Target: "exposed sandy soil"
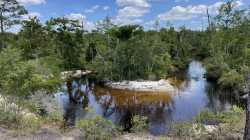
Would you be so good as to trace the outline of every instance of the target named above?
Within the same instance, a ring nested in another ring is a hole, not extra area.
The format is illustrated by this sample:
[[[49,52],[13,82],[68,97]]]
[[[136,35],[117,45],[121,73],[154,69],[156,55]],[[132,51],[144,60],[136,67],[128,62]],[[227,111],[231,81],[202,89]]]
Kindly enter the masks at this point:
[[[168,80],[162,80],[158,81],[131,81],[113,82],[109,82],[104,85],[106,86],[114,89],[127,90],[143,92],[163,92],[174,93],[176,90],[174,86],[172,86]]]
[[[0,140],[83,140],[80,135],[80,131],[76,130],[72,130],[71,132],[63,133],[58,131],[54,129],[48,128],[44,128],[42,129],[38,132],[34,134],[30,134],[26,136],[16,136],[12,131],[5,129],[1,127],[0,128]]]
[[[81,132],[78,130],[74,129],[69,132],[63,133],[51,128],[44,128],[42,129],[38,132],[37,133],[26,136],[14,136],[12,132],[8,130],[1,127],[0,128],[0,140],[84,140],[83,136],[82,138],[81,136]],[[113,139],[114,140],[158,140],[159,138],[153,136],[148,134],[136,134],[132,133],[130,134],[125,134]]]

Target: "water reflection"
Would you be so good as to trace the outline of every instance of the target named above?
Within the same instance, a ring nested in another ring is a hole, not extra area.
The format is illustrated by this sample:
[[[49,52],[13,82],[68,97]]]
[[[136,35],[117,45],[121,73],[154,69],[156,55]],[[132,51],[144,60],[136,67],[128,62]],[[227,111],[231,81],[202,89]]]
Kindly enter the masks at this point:
[[[160,131],[167,126],[166,122],[170,120],[171,116],[171,113],[174,108],[175,104],[173,99],[174,95],[173,93],[161,93],[139,92],[135,92],[120,90],[106,88],[96,87],[95,92],[96,101],[101,105],[103,111],[102,115],[124,126],[124,129],[128,129],[129,126],[131,126],[131,122],[129,122],[132,118],[132,116],[137,115],[147,116],[149,119],[150,129]]]
[[[222,111],[231,108],[231,102],[225,98],[220,98],[217,94],[215,89],[213,85],[209,84],[205,78],[204,79],[205,70],[200,62],[196,61],[192,61],[186,73],[186,77],[184,81],[179,81],[178,78],[173,78],[172,81],[178,82],[178,86],[179,90],[178,93],[161,93],[139,92],[133,92],[129,91],[112,89],[103,87],[97,86],[92,90],[84,90],[87,97],[88,104],[86,106],[93,108],[96,113],[97,114],[111,120],[115,123],[123,126],[126,131],[132,126],[131,122],[132,116],[137,115],[147,116],[149,120],[150,132],[155,135],[159,135],[168,132],[172,123],[179,121],[189,121],[193,119],[199,112],[205,108],[209,108],[213,111]],[[66,102],[65,104],[66,110],[65,114],[74,118],[69,121],[75,121],[84,118],[88,115],[86,110],[80,105],[76,105],[72,108],[70,108],[71,104]],[[82,89],[90,89],[86,87]]]

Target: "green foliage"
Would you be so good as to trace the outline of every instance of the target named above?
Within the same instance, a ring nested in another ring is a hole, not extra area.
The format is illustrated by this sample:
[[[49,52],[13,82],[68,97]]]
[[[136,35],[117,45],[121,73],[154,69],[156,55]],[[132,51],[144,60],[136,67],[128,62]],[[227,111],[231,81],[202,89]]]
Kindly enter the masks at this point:
[[[60,105],[59,101],[52,95],[41,92],[40,92],[33,95],[29,96],[28,100],[25,100],[24,105],[24,106],[33,112],[40,115],[44,119],[46,123],[56,123],[60,125],[63,123],[64,119],[63,109],[62,105]]]
[[[243,85],[244,87],[245,80],[244,75],[243,75],[239,73],[235,70],[229,70],[231,71],[222,74],[218,81],[218,83],[219,83],[221,87],[226,88],[242,89]]]
[[[2,90],[2,93],[9,94],[14,94],[20,96],[24,96],[35,93],[37,91],[41,90],[45,90],[49,92],[55,89],[59,81],[50,71],[48,68],[43,67],[39,61],[39,60],[22,61],[21,59],[21,55],[20,50],[13,48],[7,48],[0,52],[0,73],[1,71],[0,78],[0,86]]]
[[[14,100],[14,98],[9,98],[2,96],[0,98],[0,123],[2,126],[6,126],[10,128],[10,129],[14,129],[20,134],[25,134],[34,132],[40,128],[42,121],[39,117],[34,114],[29,112],[29,111],[24,109],[23,106],[22,106],[18,104],[19,102],[18,100]]]
[[[175,123],[173,124],[169,133],[166,137],[162,137],[162,139],[184,139],[201,140],[214,139],[212,140],[233,139],[242,139],[243,134],[244,130],[245,120],[245,114],[243,109],[239,107],[235,106],[233,106],[231,110],[225,112],[217,113],[210,112],[210,111],[206,109],[201,112],[195,119],[196,123],[189,122],[185,122]],[[203,123],[207,121],[215,121],[220,122],[220,123],[213,125],[207,125]]]
[[[199,123],[204,123],[208,121],[212,121],[220,123],[230,123],[234,122],[236,123],[240,118],[237,117],[245,115],[244,114],[244,110],[241,108],[236,106],[232,106],[234,107],[229,111],[224,112],[220,113],[216,113],[218,114],[212,112],[207,109],[203,110],[198,116],[197,114],[196,121]]]
[[[79,128],[83,133],[84,139],[91,140],[110,140],[119,133],[115,125],[110,121],[103,118],[99,116],[96,117],[96,118],[89,120],[81,120],[78,122],[77,123],[77,128]]]
[[[215,80],[219,77],[221,76],[224,71],[228,71],[229,67],[226,63],[224,63],[223,57],[219,56],[215,56],[217,57],[208,58],[205,62],[205,65],[207,70],[207,74],[206,75],[208,79],[212,79]]]
[[[133,122],[132,131],[136,132],[140,132],[145,130],[148,129],[148,122],[147,124],[148,118],[146,117],[137,115],[133,117]]]
[[[245,10],[240,10],[235,9],[235,1],[230,1],[222,5],[219,15],[215,19],[216,26],[214,26],[212,30],[210,30],[207,34],[209,37],[207,41],[208,54],[205,63],[207,70],[207,77],[216,81],[218,85],[222,88],[229,88],[235,91],[241,91],[246,83],[246,78],[249,72],[250,65],[249,60],[250,59],[249,54],[249,39],[245,39],[250,35],[249,29],[250,29],[249,23],[250,19],[247,15],[249,15],[249,11]]]
[[[16,24],[20,23],[20,19],[22,15],[27,14],[27,13],[26,9],[15,0],[1,0],[0,5],[0,25],[1,33],[2,33],[7,29],[8,29],[12,26]]]
[[[192,137],[194,134],[193,125],[192,123],[184,122],[182,123],[176,123],[171,126],[170,136],[179,137]],[[200,124],[199,127],[201,127]]]

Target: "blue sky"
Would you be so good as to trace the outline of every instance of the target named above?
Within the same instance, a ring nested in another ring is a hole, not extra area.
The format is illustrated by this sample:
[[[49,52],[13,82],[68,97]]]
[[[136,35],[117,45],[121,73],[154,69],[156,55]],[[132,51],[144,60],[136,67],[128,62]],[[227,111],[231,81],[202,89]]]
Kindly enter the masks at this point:
[[[27,8],[29,12],[29,16],[37,16],[44,22],[52,17],[61,17],[63,16],[74,19],[82,20],[85,24],[86,29],[90,30],[94,28],[96,22],[103,19],[107,16],[111,17],[113,22],[118,25],[135,24],[139,24],[145,27],[146,30],[152,28],[156,20],[160,20],[161,26],[166,26],[167,23],[170,23],[176,27],[180,27],[184,25],[188,28],[199,30],[206,27],[206,9],[208,9],[211,15],[216,15],[218,11],[218,7],[225,1],[221,0],[17,0],[21,3]],[[250,0],[235,0],[235,6],[238,8],[242,8],[246,7],[250,4]]]

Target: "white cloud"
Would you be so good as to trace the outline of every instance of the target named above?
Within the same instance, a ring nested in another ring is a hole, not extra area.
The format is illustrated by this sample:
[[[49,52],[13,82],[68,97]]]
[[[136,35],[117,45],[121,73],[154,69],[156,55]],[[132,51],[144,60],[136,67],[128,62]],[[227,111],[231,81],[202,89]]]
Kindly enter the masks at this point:
[[[93,13],[101,7],[98,5],[96,5],[90,8],[91,9],[87,9],[83,12],[86,13]]]
[[[150,7],[150,4],[146,1],[148,0],[116,0],[118,6],[123,7],[129,6],[136,7],[141,7],[146,8]]]
[[[86,16],[80,13],[71,13],[71,14],[64,16],[67,18],[73,20],[77,20],[81,23],[83,23],[85,29],[89,31],[90,31],[95,28],[95,24],[92,22],[87,20]]]
[[[27,19],[37,17],[40,18],[41,16],[41,14],[37,12],[31,12],[27,14],[22,16],[23,21],[24,20],[29,20]]]
[[[209,13],[212,15],[218,14],[219,10],[219,9],[224,2],[220,1],[221,2],[217,2],[211,5],[206,5],[202,4],[198,5],[190,5],[186,7],[178,6],[172,7],[172,9],[164,13],[158,15],[158,18],[162,20],[171,20],[169,21],[178,20],[189,20],[194,18],[201,17],[201,18],[206,15],[207,10],[208,8]],[[236,8],[242,6],[243,4],[242,0],[237,0],[239,1],[235,1],[235,4]]]
[[[217,13],[218,9],[223,3],[222,2],[218,2],[212,5],[209,5],[209,6],[201,4],[202,5],[190,5],[186,7],[178,6],[173,7],[171,10],[166,12],[159,15],[158,14],[159,19],[164,20],[187,20],[201,16],[205,14],[206,14],[207,8],[211,13],[209,14]]]
[[[26,5],[35,5],[44,4],[47,2],[44,0],[16,0],[20,3]]]
[[[149,11],[147,9],[143,9],[135,7],[125,7],[121,9],[118,11],[118,16],[124,18],[136,18],[141,17],[146,13]]]
[[[126,19],[120,18],[119,17],[114,20],[113,21],[115,24],[120,26],[123,25],[130,25],[139,24],[143,23],[143,20],[138,18],[139,19],[128,19],[124,18]]]
[[[189,0],[175,0],[175,2],[189,2]]]
[[[243,0],[237,0],[239,1],[235,1],[234,4],[235,7],[240,7],[244,5]]]
[[[129,6],[119,9],[118,13],[115,19],[114,20],[115,24],[120,25],[134,24],[138,24],[142,22],[142,20],[140,18],[144,16],[145,14],[149,12],[149,9],[145,8],[136,7]]]
[[[118,25],[136,24],[142,23],[143,21],[141,18],[147,13],[149,12],[151,6],[149,2],[148,1],[150,0],[116,0],[116,2],[119,8],[117,16],[113,19],[114,23]]]
[[[81,21],[86,20],[86,16],[80,13],[71,13],[71,14],[64,16],[67,18],[73,20],[77,20]]]
[[[105,11],[110,9],[110,7],[109,6],[105,6],[104,5],[103,10],[105,10]]]

